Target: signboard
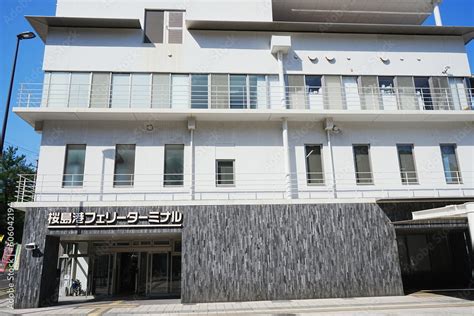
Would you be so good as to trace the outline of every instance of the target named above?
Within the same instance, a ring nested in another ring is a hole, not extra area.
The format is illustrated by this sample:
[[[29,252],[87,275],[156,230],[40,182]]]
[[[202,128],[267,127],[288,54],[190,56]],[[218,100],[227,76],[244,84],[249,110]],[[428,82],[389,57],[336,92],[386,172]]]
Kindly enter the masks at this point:
[[[136,211],[129,212],[125,215],[120,215],[116,212],[107,212],[99,214],[95,212],[57,212],[53,211],[48,213],[48,229],[78,229],[116,228],[182,228],[183,217],[182,213],[178,211],[167,211],[165,212],[153,211],[146,215],[141,215]]]

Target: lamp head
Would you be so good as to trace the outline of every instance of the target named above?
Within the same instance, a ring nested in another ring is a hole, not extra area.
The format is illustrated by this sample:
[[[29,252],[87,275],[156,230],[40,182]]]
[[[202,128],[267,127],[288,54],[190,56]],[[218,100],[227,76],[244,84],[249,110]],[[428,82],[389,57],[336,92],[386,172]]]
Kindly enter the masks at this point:
[[[32,39],[36,37],[35,33],[31,32],[23,32],[17,35],[17,37],[18,39],[23,40]]]

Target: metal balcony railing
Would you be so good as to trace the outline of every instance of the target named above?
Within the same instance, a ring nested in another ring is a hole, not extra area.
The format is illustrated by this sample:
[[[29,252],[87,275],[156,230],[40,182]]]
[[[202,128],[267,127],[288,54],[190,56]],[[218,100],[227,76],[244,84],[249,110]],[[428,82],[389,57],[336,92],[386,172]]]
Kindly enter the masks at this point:
[[[449,171],[445,172],[417,171],[417,172],[388,172],[336,173],[334,178],[330,172],[291,173],[289,186],[284,173],[277,173],[196,174],[192,177],[188,174],[92,174],[76,175],[42,174],[37,175],[27,174],[19,176],[17,188],[17,202],[33,202],[98,201],[184,201],[193,199],[198,200],[271,200],[287,198],[289,189],[292,197],[298,199],[371,198],[386,198],[465,197],[474,195],[474,172]],[[222,185],[218,182],[223,178],[232,180],[232,185]]]
[[[341,110],[385,110],[389,111],[406,110],[474,110],[474,89],[460,88],[435,88],[349,87],[335,88],[311,86],[286,86],[284,90],[278,86],[270,85],[224,85],[131,85],[49,84],[21,84],[18,94],[17,107],[35,108],[39,107],[56,108],[144,108],[164,108],[180,110],[191,109],[276,109]]]

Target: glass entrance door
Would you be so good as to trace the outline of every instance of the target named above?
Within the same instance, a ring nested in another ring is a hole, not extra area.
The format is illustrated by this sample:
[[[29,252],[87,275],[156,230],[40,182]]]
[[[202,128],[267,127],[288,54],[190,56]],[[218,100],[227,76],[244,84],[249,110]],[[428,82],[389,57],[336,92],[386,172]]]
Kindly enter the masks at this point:
[[[148,267],[147,294],[152,296],[157,295],[165,295],[169,293],[169,264],[168,253],[162,252],[164,253],[148,253]]]

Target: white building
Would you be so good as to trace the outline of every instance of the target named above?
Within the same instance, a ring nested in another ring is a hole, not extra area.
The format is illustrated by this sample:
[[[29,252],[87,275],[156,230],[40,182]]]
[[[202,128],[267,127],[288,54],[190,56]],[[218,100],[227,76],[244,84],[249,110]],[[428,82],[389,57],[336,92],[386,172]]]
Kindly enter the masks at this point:
[[[251,0],[241,1],[192,0],[86,1],[58,0],[56,17],[26,16],[45,44],[44,83],[22,85],[14,112],[43,135],[37,174],[20,176],[17,202],[12,205],[27,212],[24,243],[35,243],[43,256],[24,251],[18,283],[17,307],[48,305],[70,292],[72,280],[78,278],[85,293],[99,295],[138,294],[146,296],[179,296],[183,302],[359,296],[402,294],[402,277],[404,289],[466,286],[470,281],[472,250],[451,245],[470,238],[466,217],[412,221],[411,212],[473,201],[474,193],[474,104],[471,73],[465,46],[474,36],[474,27],[442,27],[437,0],[310,1]],[[420,26],[434,10],[437,26]],[[54,273],[57,260],[61,271],[58,282],[46,282]],[[264,217],[269,209],[280,222]],[[431,253],[415,260],[425,248]],[[34,284],[42,290],[35,292],[27,290]],[[280,230],[282,242],[272,235]],[[280,248],[282,258],[271,251]],[[446,233],[434,242],[440,231]]]

